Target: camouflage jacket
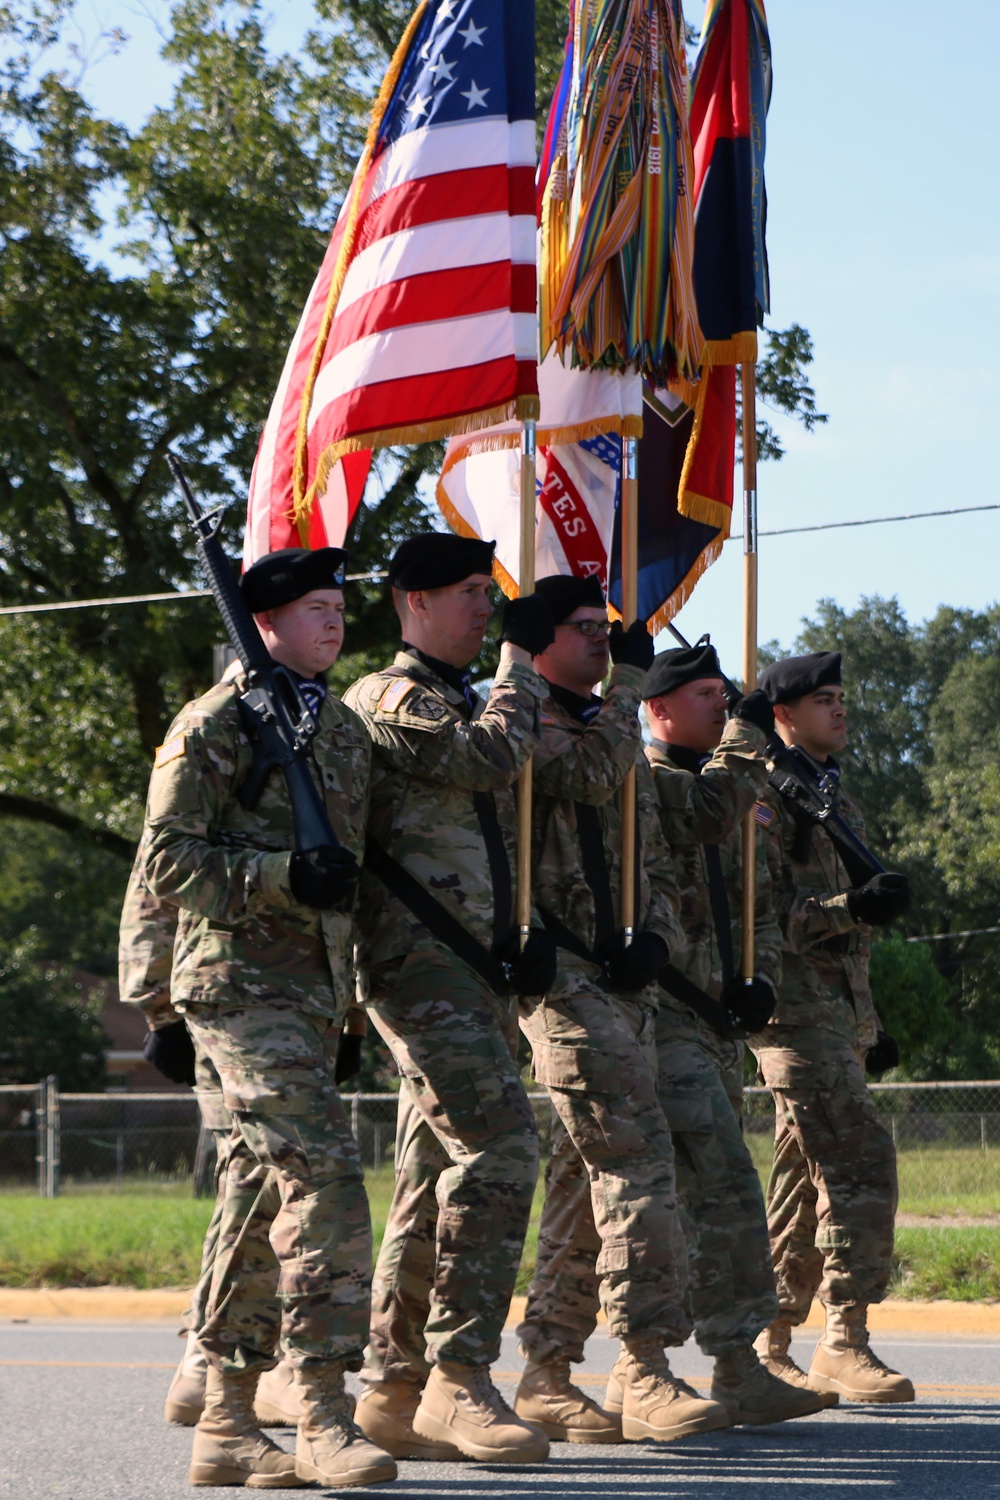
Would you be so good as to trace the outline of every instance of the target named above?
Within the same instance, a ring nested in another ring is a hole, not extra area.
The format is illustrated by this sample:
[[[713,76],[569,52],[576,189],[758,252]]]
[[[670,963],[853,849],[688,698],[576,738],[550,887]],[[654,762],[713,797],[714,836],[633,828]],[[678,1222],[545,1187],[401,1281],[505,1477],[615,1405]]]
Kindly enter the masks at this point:
[[[672,956],[672,965],[714,1000],[720,995],[723,982],[723,965],[711,904],[705,845],[718,845],[729,911],[735,973],[739,972],[742,948],[742,818],[754,807],[767,782],[764,733],[737,720],[729,720],[718,747],[699,774],[671,758],[669,746],[656,740],[645,751],[653,773],[662,829],[673,856],[680,894],[680,913],[686,944]],[[780,979],[782,935],[774,908],[763,834],[757,835],[754,972],[777,988]],[[712,1032],[709,1025],[661,986],[661,1030],[674,1016],[680,1031]]]
[[[652,781],[642,750],[637,714],[643,674],[637,667],[615,666],[599,712],[586,725],[552,696],[546,701],[542,714],[542,741],[534,761],[533,846],[533,893],[539,912],[553,916],[591,951],[596,943],[595,903],[586,877],[575,803],[596,808],[616,927],[620,931],[621,883],[621,785],[630,767],[636,766],[638,843],[640,852],[635,926],[659,934],[672,952],[684,941],[678,921],[678,895],[670,853],[660,833]],[[562,947],[560,965],[571,969],[583,961]]]
[[[429,892],[482,946],[490,950],[494,937],[494,892],[486,843],[473,794],[491,793],[510,870],[512,903],[516,903],[516,817],[511,787],[539,739],[539,704],[545,693],[543,682],[531,668],[518,663],[500,664],[487,703],[478,702],[471,713],[465,698],[413,652],[400,651],[389,669],[366,676],[351,686],[344,698],[366,724],[373,746],[369,837]],[[359,975],[361,994],[376,998],[403,956],[418,948],[445,948],[397,896],[392,894],[370,868],[363,871],[358,912],[361,934]]]
[[[180,907],[171,981],[171,1003],[183,1012],[189,1004],[244,1005],[258,999],[285,1001],[338,1022],[353,995],[353,918],[348,912],[315,910],[296,901],[289,884],[290,852],[294,846],[292,815],[285,782],[279,772],[272,772],[253,811],[244,810],[236,794],[251,768],[253,751],[239,721],[237,698],[244,681],[236,667],[208,693],[183,708],[158,751],[151,778],[146,815],[148,887],[154,897]],[[308,751],[311,770],[338,838],[361,861],[368,794],[371,745],[360,721],[332,695],[319,708],[319,730]]]
[[[127,888],[120,921],[118,957],[119,995],[122,1002],[139,1006],[152,1029],[174,1023],[178,1018],[170,1002],[170,980],[174,943],[177,931],[179,912],[177,906],[154,897],[147,884],[145,866],[150,836],[145,832],[139,844]]]
[[[833,1032],[863,1049],[875,1044],[877,1026],[868,977],[870,927],[855,923],[848,911],[846,893],[851,883],[826,830],[816,825],[810,829],[807,855],[802,859],[799,825],[792,809],[769,787],[763,805],[775,815],[766,830],[769,863],[775,874],[775,902],[783,934],[783,975],[777,1008],[767,1028],[751,1040],[754,1046],[778,1045],[786,1028],[810,1028]],[[863,841],[866,834],[858,805],[843,789],[838,794],[838,811]]]

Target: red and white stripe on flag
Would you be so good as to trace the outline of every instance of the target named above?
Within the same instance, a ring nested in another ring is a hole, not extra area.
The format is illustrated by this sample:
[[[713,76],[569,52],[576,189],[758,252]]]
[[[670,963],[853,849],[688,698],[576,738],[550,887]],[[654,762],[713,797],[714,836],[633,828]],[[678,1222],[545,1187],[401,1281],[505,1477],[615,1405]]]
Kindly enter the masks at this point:
[[[570,368],[553,349],[538,368],[540,411],[537,428],[535,577],[556,573],[586,576],[595,572],[606,586],[620,472],[601,436],[636,433],[641,429],[642,385],[639,375]],[[450,440],[437,489],[438,504],[453,531],[497,540],[495,570],[501,586],[510,596],[518,593],[520,549],[520,431],[509,421],[484,431],[457,436]]]
[[[245,563],[278,545],[339,543],[358,504],[374,447],[427,440],[537,411],[534,179],[533,6],[529,0],[425,0],[417,9],[391,65],[351,189],[285,363],[251,479]]]

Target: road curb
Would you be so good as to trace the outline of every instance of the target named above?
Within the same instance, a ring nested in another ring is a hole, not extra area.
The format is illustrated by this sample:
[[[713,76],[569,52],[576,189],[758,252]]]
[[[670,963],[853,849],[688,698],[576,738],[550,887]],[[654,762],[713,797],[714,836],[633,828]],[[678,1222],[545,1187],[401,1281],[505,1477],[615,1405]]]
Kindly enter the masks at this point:
[[[170,1289],[139,1290],[127,1288],[104,1287],[96,1288],[0,1289],[0,1321],[61,1321],[79,1319],[101,1322],[176,1322],[188,1306],[190,1291]],[[915,1302],[902,1299],[891,1299],[870,1308],[869,1324],[873,1333],[927,1334],[937,1337],[1000,1337],[1000,1303],[971,1303],[944,1301]],[[511,1329],[524,1317],[525,1299],[517,1296],[512,1302],[507,1324]],[[810,1329],[822,1327],[822,1310],[815,1303],[805,1326]]]

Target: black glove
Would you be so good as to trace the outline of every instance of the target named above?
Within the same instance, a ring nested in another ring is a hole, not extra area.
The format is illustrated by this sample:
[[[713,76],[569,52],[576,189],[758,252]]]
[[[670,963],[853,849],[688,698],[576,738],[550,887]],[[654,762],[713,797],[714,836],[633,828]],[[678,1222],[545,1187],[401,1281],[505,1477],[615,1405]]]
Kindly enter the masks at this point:
[[[520,933],[517,928],[509,934],[501,953],[501,959],[509,968],[509,981],[512,992],[518,995],[545,995],[555,982],[558,967],[557,946],[545,929],[531,927],[523,951],[520,945]]]
[[[863,886],[850,888],[847,892],[847,905],[850,916],[856,922],[862,922],[877,926],[887,925],[907,910],[910,900],[908,876],[900,873],[886,872],[875,876]]]
[[[293,895],[302,904],[318,909],[349,908],[353,902],[358,876],[358,864],[352,852],[342,846],[322,846],[305,852],[297,851],[291,855],[289,881]]]
[[[732,700],[728,706],[731,717],[750,724],[762,731],[767,738],[773,735],[775,722],[773,708],[764,692],[758,688],[750,693]]]
[[[670,955],[666,942],[656,933],[645,931],[636,934],[627,947],[621,939],[605,961],[605,972],[611,988],[626,993],[637,992],[655,981]]]
[[[554,642],[554,624],[550,607],[547,601],[537,594],[530,594],[505,602],[502,613],[500,641],[506,641],[525,650],[533,657],[544,651]]]
[[[344,1031],[339,1038],[336,1055],[334,1073],[334,1081],[338,1085],[358,1075],[360,1071],[364,1036]]]
[[[900,1061],[899,1047],[895,1039],[884,1031],[878,1030],[876,1044],[867,1050],[865,1058],[865,1072],[870,1075],[877,1075],[898,1065]]]
[[[742,976],[733,977],[723,989],[720,999],[722,1004],[739,1025],[752,1033],[764,1027],[772,1016],[776,1003],[775,991],[769,982],[756,976],[748,984]]]
[[[165,1077],[174,1082],[193,1086],[195,1082],[195,1050],[188,1028],[183,1020],[178,1020],[163,1027],[149,1032],[143,1046],[143,1056]]]
[[[609,634],[609,650],[613,664],[633,666],[648,671],[654,661],[655,651],[653,638],[650,634],[644,621],[637,619],[626,630],[618,620],[612,624]]]

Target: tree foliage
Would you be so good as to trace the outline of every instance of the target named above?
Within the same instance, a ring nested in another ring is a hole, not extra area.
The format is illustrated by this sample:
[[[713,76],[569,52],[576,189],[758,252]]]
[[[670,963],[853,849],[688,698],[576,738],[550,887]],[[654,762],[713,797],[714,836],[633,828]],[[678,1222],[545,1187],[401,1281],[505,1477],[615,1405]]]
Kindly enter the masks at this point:
[[[1000,1062],[1000,935],[996,933],[1000,879],[1000,733],[995,706],[1000,699],[1000,605],[981,612],[943,607],[927,623],[910,625],[896,600],[873,597],[848,612],[830,600],[822,600],[791,649],[798,651],[841,649],[850,737],[843,759],[846,783],[862,804],[871,846],[888,866],[907,870],[915,899],[900,931],[935,940],[907,945],[894,936],[874,948],[873,983],[902,1035],[905,1070],[927,1077],[994,1077]]]
[[[230,505],[221,537],[237,565],[249,469],[289,342],[364,141],[370,105],[412,10],[412,0],[315,0],[312,23],[293,55],[272,50],[263,0],[174,0],[164,35],[164,54],[174,70],[171,97],[134,129],[101,115],[89,97],[87,63],[103,47],[129,56],[129,38],[118,28],[73,47],[74,0],[30,0],[21,6],[0,3],[0,605],[17,607],[189,590],[202,584],[188,523],[163,459],[170,448],[181,456],[202,503]],[[0,857],[0,939],[32,928],[41,960],[108,970],[113,967],[113,928],[138,830],[149,760],[177,706],[210,684],[212,644],[222,636],[213,602],[196,599],[0,618],[0,812],[7,834]],[[420,480],[440,462],[440,444],[378,454],[372,503],[362,508],[349,541],[352,571],[381,567],[402,535],[429,520]],[[381,583],[357,584],[350,602],[349,652],[332,676],[336,688],[386,659],[398,631]],[[812,355],[807,333],[774,334],[761,370],[763,398],[816,414],[803,372]],[[568,16],[564,0],[536,0],[540,118],[561,65]]]

